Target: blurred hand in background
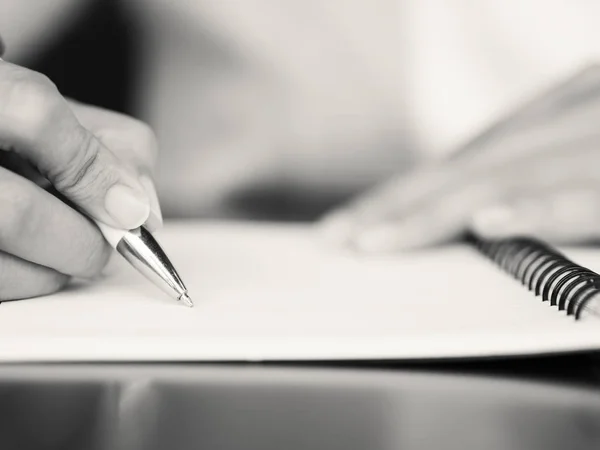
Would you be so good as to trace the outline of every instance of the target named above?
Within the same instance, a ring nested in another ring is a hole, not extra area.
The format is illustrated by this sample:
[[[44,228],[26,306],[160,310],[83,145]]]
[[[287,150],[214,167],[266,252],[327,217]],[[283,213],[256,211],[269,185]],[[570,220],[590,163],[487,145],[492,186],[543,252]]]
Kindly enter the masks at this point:
[[[517,235],[531,235],[556,243],[577,243],[600,238],[600,175],[597,168],[600,163],[600,132],[597,125],[600,117],[600,66],[593,65],[518,109],[461,148],[455,155],[423,166],[408,175],[399,177],[361,197],[330,215],[325,221],[325,230],[333,238],[365,251],[391,251],[436,244],[450,240],[470,229],[483,237],[499,238]]]

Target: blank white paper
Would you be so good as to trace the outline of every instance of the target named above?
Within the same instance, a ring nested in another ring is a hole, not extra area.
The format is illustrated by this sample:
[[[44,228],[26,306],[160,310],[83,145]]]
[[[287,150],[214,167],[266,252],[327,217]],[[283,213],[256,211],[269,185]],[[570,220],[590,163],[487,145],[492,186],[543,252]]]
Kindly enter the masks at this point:
[[[457,245],[388,256],[364,256],[324,244],[310,225],[190,222],[169,224],[157,236],[188,288],[196,305],[192,310],[163,294],[116,254],[101,281],[75,283],[65,291],[49,296],[0,304],[0,361],[228,361],[358,359],[414,359],[532,354],[600,348],[600,322],[592,318],[578,322],[540,300],[470,247]],[[576,261],[600,270],[600,257],[595,250],[580,250],[567,253]]]

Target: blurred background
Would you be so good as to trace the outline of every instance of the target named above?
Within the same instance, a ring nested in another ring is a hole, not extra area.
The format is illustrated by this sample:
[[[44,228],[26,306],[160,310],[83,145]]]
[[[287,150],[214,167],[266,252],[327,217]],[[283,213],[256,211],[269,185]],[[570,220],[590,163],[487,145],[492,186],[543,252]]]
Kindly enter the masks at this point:
[[[0,0],[0,31],[8,46],[7,59],[47,74],[66,96],[133,115],[149,123],[156,131],[162,149],[156,176],[163,209],[166,217],[237,217],[314,220],[335,205],[397,173],[407,170],[421,160],[446,154],[523,99],[557,82],[598,56],[600,49],[600,3],[589,0],[531,0],[515,2],[451,0]]]

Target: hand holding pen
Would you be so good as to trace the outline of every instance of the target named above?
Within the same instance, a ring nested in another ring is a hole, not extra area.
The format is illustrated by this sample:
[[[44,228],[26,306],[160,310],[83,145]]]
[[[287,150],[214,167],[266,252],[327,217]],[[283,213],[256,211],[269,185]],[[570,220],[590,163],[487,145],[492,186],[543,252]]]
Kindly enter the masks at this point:
[[[0,59],[0,301],[34,297],[60,290],[72,277],[91,278],[99,274],[107,262],[113,246],[140,271],[165,290],[188,305],[192,305],[184,285],[150,233],[163,223],[152,178],[157,146],[153,134],[147,126],[138,121],[123,115],[66,100],[51,81],[40,74]],[[0,40],[0,57],[5,47]]]

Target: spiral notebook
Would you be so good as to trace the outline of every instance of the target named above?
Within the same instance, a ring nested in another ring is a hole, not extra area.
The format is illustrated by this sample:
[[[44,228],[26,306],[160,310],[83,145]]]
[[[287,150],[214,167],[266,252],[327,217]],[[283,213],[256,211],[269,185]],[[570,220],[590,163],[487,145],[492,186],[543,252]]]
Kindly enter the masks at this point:
[[[542,243],[525,238],[494,242],[470,242],[405,254],[366,257],[325,245],[312,226],[244,223],[171,223],[157,236],[184,278],[197,305],[190,309],[165,296],[118,257],[112,261],[104,278],[94,283],[75,283],[66,291],[46,297],[16,302],[3,302],[0,306],[0,361],[238,361],[419,359],[464,358],[551,353],[600,349],[600,321],[594,315],[599,290],[600,251],[596,249],[564,249],[564,255]]]

